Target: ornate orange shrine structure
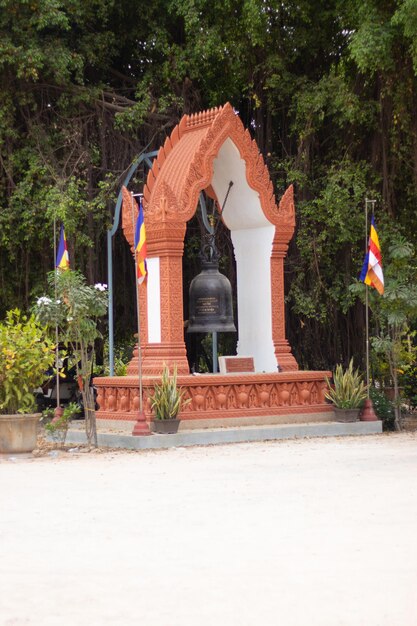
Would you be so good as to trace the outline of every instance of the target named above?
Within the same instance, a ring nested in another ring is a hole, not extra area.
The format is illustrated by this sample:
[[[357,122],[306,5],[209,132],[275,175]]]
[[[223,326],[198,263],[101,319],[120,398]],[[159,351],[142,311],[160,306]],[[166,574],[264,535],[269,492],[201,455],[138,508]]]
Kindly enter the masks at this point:
[[[180,384],[191,401],[181,413],[182,428],[249,423],[331,420],[333,416],[332,408],[324,400],[325,378],[330,372],[299,371],[285,334],[284,287],[284,260],[295,225],[294,189],[290,186],[277,205],[268,171],[256,144],[229,103],[222,107],[192,115],[185,115],[161,148],[148,175],[144,191],[144,211],[147,239],[148,282],[139,287],[144,412],[147,423],[153,418],[147,401],[155,383],[159,381],[164,363],[177,366]],[[222,219],[230,231],[236,259],[239,328],[237,354],[254,357],[255,373],[190,375],[184,339],[182,264],[186,226],[195,213],[200,193],[204,191],[221,205],[231,180],[233,185]],[[113,421],[137,422],[139,411],[138,350],[136,349],[126,377],[110,377],[94,379],[98,390],[98,424]],[[133,251],[133,223],[130,215],[123,211],[123,231]],[[128,194],[123,206],[129,206],[132,197]]]

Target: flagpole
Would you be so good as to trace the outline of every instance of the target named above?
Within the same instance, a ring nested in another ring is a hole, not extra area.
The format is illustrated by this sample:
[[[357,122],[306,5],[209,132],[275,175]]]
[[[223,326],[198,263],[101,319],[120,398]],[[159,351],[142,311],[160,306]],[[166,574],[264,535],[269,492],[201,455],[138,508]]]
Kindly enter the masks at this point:
[[[58,323],[55,327],[56,353],[55,363],[56,365],[56,406],[55,415],[58,417],[60,413],[60,392],[59,369],[59,340]],[[56,216],[54,216],[54,221],[53,225],[54,233],[54,280],[55,298],[55,302],[57,299],[57,274],[58,270],[56,266],[57,251],[56,238]]]
[[[370,394],[370,361],[369,338],[369,289],[368,284],[365,284],[365,310],[366,338],[366,373],[367,395],[369,400]],[[368,250],[368,204],[372,205],[372,214],[374,211],[375,200],[371,200],[365,197],[365,255]]]
[[[370,374],[369,341],[369,301],[368,284],[365,282],[365,314],[366,336],[366,374],[367,396],[364,402],[360,416],[360,421],[377,421],[378,417],[375,413],[370,395]],[[374,209],[375,200],[370,200],[365,197],[365,258],[366,260],[369,247],[368,232],[368,203],[372,205],[372,213]]]
[[[368,284],[365,283],[365,309],[366,341],[366,374],[367,396],[364,402],[360,417],[360,421],[377,421],[378,417],[375,413],[370,395],[370,381],[369,336],[369,301]],[[372,212],[374,208],[375,200],[370,200],[365,197],[365,258],[366,260],[369,247],[368,238],[368,203],[372,205]]]
[[[138,365],[139,387],[139,416],[131,435],[149,435],[150,433],[146,421],[143,409],[143,402],[142,363],[141,340],[140,306],[140,301],[138,285],[138,274],[137,270],[138,266],[137,261],[137,251],[134,243],[134,254],[135,276],[135,284],[137,308],[137,321],[138,343]],[[133,238],[135,235],[134,194],[131,191],[131,211]]]
[[[365,314],[366,336],[366,374],[367,394],[368,399],[369,397],[369,311],[368,286],[366,283],[365,288]],[[368,245],[368,202],[369,202],[368,198],[365,198],[365,254],[367,253]]]
[[[140,302],[137,278],[137,251],[134,245],[134,254],[135,276],[136,304],[137,302],[137,321],[138,343],[138,353],[139,367],[138,371],[139,377],[139,409],[142,414],[143,409],[142,392],[142,366],[141,349],[141,337],[140,332],[141,328],[140,319]],[[134,195],[131,191],[131,211],[132,225],[133,235],[135,232],[135,226],[134,203]]]

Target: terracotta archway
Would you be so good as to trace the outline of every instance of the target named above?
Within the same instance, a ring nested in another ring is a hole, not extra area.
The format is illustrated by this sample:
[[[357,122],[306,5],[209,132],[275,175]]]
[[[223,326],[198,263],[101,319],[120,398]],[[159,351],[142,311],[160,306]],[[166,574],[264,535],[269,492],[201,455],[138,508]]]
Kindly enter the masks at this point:
[[[245,181],[240,182],[253,192],[251,201],[257,206],[260,227],[267,225],[272,233],[268,282],[265,292],[270,301],[262,304],[269,308],[271,343],[276,365],[282,371],[299,369],[285,337],[284,284],[283,264],[295,224],[293,188],[289,187],[277,206],[268,170],[256,144],[229,103],[223,107],[192,115],[185,115],[161,148],[150,172],[144,190],[144,206],[147,235],[149,280],[146,288],[139,288],[141,320],[142,370],[144,375],[160,375],[162,363],[177,364],[179,373],[185,374],[189,371],[184,341],[182,278],[182,260],[186,223],[194,215],[200,192],[210,186],[221,188],[222,183],[216,163],[222,156],[222,147],[228,145],[237,150],[238,158],[244,162]],[[133,229],[130,213],[123,211],[123,231],[133,248]],[[129,366],[128,374],[135,374],[138,366],[136,353]],[[130,196],[126,200],[129,207]]]

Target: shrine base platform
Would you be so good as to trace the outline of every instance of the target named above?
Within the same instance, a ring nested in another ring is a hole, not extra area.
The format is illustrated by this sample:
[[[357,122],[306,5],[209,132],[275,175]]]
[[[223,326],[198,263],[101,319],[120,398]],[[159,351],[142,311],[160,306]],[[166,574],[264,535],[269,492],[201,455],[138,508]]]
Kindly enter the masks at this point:
[[[193,428],[192,424],[198,428],[237,425],[241,426],[326,421],[334,419],[332,406],[327,403],[324,396],[326,388],[326,377],[332,376],[330,372],[316,371],[299,371],[295,370],[279,373],[178,375],[178,384],[185,392],[184,397],[190,400],[180,415],[182,429]],[[99,408],[96,414],[99,424],[119,422],[135,422],[139,415],[139,381],[137,376],[96,378],[94,382],[98,392],[97,401]],[[149,399],[153,392],[154,385],[160,383],[160,377],[143,377],[142,384],[143,407],[146,421],[149,425],[153,419]]]
[[[195,446],[214,445],[250,442],[272,441],[299,438],[343,436],[354,436],[378,434],[382,432],[382,421],[362,422],[358,421],[353,423],[328,422],[303,424],[286,424],[263,426],[254,426],[208,429],[195,429],[168,435],[134,436],[120,432],[102,431],[102,427],[98,427],[98,446],[103,447],[136,450],[165,449],[169,448]],[[86,444],[85,433],[81,423],[77,429],[73,427],[68,431],[66,444]]]

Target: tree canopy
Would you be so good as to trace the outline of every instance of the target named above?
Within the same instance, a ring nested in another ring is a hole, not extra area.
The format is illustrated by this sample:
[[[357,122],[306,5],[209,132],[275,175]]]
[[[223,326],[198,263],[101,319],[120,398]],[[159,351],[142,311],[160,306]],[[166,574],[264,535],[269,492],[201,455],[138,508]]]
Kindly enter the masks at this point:
[[[106,281],[105,233],[111,222],[117,191],[126,169],[141,151],[157,149],[183,114],[231,102],[255,138],[267,162],[279,197],[290,182],[296,184],[297,230],[289,251],[286,273],[288,335],[300,366],[318,369],[363,353],[364,306],[351,286],[360,272],[365,240],[364,197],[376,199],[377,223],[382,247],[401,235],[415,251],[417,226],[417,0],[157,0],[147,3],[123,0],[0,0],[0,313],[17,306],[27,309],[35,296],[43,292],[47,273],[53,263],[53,219],[64,220],[71,257],[91,282]],[[134,329],[133,305],[122,290],[115,295],[120,328]],[[115,241],[119,261],[115,272],[133,274],[128,250],[121,237]],[[417,282],[415,271],[406,280]]]

